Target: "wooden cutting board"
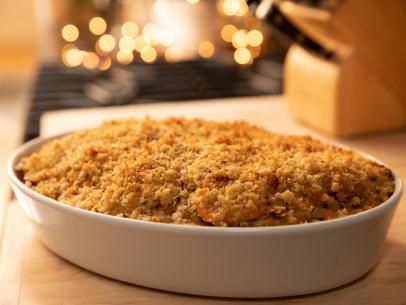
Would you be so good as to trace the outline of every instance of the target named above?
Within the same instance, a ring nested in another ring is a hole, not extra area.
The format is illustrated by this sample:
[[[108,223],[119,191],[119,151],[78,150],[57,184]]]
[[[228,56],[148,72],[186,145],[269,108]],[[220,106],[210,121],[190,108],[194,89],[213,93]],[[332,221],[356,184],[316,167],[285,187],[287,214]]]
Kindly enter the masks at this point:
[[[6,205],[7,221],[3,225],[3,234],[0,238],[0,304],[42,305],[55,304],[79,305],[102,304],[323,304],[350,305],[367,304],[406,305],[406,201],[403,197],[392,224],[380,261],[374,269],[359,280],[331,291],[300,297],[271,299],[249,300],[208,298],[177,294],[149,289],[112,280],[87,271],[72,264],[55,255],[39,242],[32,231],[28,220],[15,202],[11,202]],[[245,119],[279,132],[301,134],[301,133],[314,134],[311,130],[296,124],[290,117],[282,98],[263,97],[201,102],[130,106],[108,109],[75,110],[47,113],[41,123],[41,131],[44,136],[84,127],[97,125],[101,120],[109,118],[149,115],[153,117],[164,117],[169,115],[198,116],[216,120],[227,119]],[[375,156],[388,163],[406,181],[406,131],[348,140],[335,141],[362,150]]]

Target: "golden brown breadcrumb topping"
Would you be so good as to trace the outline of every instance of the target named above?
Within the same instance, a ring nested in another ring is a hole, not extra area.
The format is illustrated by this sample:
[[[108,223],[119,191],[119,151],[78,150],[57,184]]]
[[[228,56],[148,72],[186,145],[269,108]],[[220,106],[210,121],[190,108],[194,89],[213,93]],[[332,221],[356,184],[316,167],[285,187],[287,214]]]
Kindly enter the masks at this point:
[[[44,144],[39,150],[20,162],[18,168],[22,173],[25,184],[41,194],[79,208],[122,217],[166,223],[224,226],[266,226],[304,223],[330,219],[357,213],[375,207],[389,198],[394,190],[394,181],[390,170],[351,151],[317,141],[307,136],[285,136],[272,133],[262,128],[243,122],[210,122],[199,119],[192,120],[171,118],[159,121],[147,118],[142,120],[133,119],[107,122],[97,128],[76,132]]]

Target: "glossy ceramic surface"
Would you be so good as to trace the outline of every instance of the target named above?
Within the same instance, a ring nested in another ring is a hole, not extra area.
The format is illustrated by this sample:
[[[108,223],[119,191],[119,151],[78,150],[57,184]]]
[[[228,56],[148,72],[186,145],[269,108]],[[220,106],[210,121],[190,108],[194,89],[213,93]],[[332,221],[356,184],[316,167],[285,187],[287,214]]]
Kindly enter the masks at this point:
[[[354,215],[318,223],[285,226],[250,228],[224,228],[155,223],[121,218],[83,210],[56,201],[34,192],[19,180],[14,170],[15,164],[23,157],[37,150],[47,139],[36,139],[21,146],[10,158],[7,169],[11,184],[21,206],[31,220],[37,235],[47,247],[57,254],[82,267],[105,276],[131,283],[154,288],[184,293],[211,296],[255,298],[299,295],[323,291],[348,283],[362,276],[377,263],[387,232],[402,191],[401,179],[394,174],[396,185],[395,193],[384,203],[373,209]]]

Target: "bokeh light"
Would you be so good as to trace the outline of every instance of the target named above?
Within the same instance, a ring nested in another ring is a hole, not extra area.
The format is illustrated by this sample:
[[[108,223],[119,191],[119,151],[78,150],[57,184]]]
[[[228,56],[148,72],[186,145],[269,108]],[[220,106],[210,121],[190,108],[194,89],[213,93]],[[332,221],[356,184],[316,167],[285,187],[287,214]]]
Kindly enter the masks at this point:
[[[154,4],[153,5],[153,10],[155,14],[161,18],[165,18],[169,15],[171,14],[172,5],[171,1],[173,0],[155,0]]]
[[[68,50],[73,49],[78,49],[78,48],[75,44],[67,43],[69,44],[65,44],[62,48],[62,54],[65,54]]]
[[[61,33],[64,40],[68,42],[73,42],[77,40],[79,36],[79,30],[75,25],[71,24],[66,24],[62,29]]]
[[[213,56],[215,52],[215,48],[212,42],[208,41],[204,41],[200,43],[198,47],[198,52],[201,57],[205,58],[209,58]]]
[[[243,65],[252,63],[252,56],[250,52],[247,48],[238,48],[234,53],[234,60],[239,64]]]
[[[185,1],[191,4],[196,4],[201,0],[187,0]]]
[[[102,58],[102,59],[99,64],[98,69],[103,71],[108,70],[111,66],[112,62],[110,57],[106,57]]]
[[[256,29],[249,31],[247,35],[247,41],[249,45],[253,47],[257,47],[261,45],[263,41],[263,37],[262,33],[258,30],[254,30]]]
[[[236,48],[241,48],[246,47],[248,43],[247,40],[247,31],[245,30],[239,30],[233,35],[232,40],[232,45]]]
[[[140,55],[142,60],[147,63],[151,63],[155,61],[157,57],[157,52],[154,47],[149,46],[147,46],[143,48]]]
[[[238,30],[235,26],[231,24],[228,24],[224,26],[223,27],[221,30],[221,36],[223,40],[227,42],[231,42],[233,36]]]
[[[142,50],[146,45],[144,41],[144,39],[143,35],[140,35],[136,37],[134,41],[135,43],[134,48],[136,51],[141,52]]]
[[[132,52],[135,48],[135,41],[132,37],[126,36],[125,36],[121,38],[119,42],[119,46],[120,50],[129,53],[127,52]]]
[[[136,23],[132,21],[126,21],[121,27],[121,32],[123,36],[128,36],[134,38],[138,35],[139,29]]]
[[[154,63],[158,58],[158,52],[169,62],[175,62],[184,59],[183,49],[176,46],[174,40],[183,41],[179,36],[177,30],[173,29],[171,25],[151,22],[146,24],[141,28],[133,21],[127,21],[115,30],[109,31],[117,37],[117,41],[111,34],[106,34],[107,22],[101,17],[94,17],[88,23],[89,29],[92,34],[99,36],[94,50],[84,51],[71,43],[66,43],[62,49],[62,59],[65,65],[71,67],[76,67],[82,64],[86,69],[94,69],[107,70],[111,67],[114,56],[119,64],[131,64],[134,60],[134,50],[140,53],[141,59],[147,63]],[[264,38],[263,33],[255,26],[244,23],[243,27],[248,29],[238,29],[234,24],[227,24],[222,27],[220,33],[222,40],[231,44],[235,48],[234,59],[240,65],[251,64],[255,58],[261,55]],[[244,16],[249,8],[244,0],[219,0],[217,2],[223,14],[230,16]],[[79,37],[80,31],[74,24],[66,24],[61,31],[63,39],[68,42],[75,42]],[[210,41],[201,41],[197,47],[197,52],[203,58],[212,58],[216,52],[215,45]],[[164,0],[156,0],[153,9],[158,11],[172,9],[170,1]],[[196,56],[196,44],[189,46],[192,56]],[[199,3],[199,0],[184,0],[191,4]],[[121,29],[122,38],[118,37]],[[113,50],[117,48],[117,53]]]
[[[244,15],[247,11],[248,7],[244,0],[224,0],[222,7],[222,11],[223,11],[225,15],[232,16],[237,15],[235,16],[240,16]]]
[[[115,48],[116,44],[115,38],[112,35],[106,34],[102,36],[101,36],[98,41],[98,44],[101,50],[105,52],[110,52]]]
[[[93,69],[97,67],[99,63],[99,57],[93,52],[86,52],[83,59],[83,66],[84,66],[88,69]]]
[[[239,8],[235,14],[237,16],[243,16],[247,13],[249,8],[245,0],[240,0],[239,3]]]
[[[175,38],[173,33],[171,30],[165,29],[167,30],[162,30],[160,33],[159,42],[160,44],[167,47],[173,45],[175,41]]]
[[[134,57],[132,52],[128,52],[120,50],[121,51],[117,52],[116,57],[117,61],[121,64],[129,64],[133,61]]]
[[[91,19],[89,23],[89,29],[91,33],[95,35],[99,35],[103,34],[106,30],[107,28],[107,24],[105,20],[103,18],[99,17],[95,17]]]
[[[182,57],[182,50],[179,48],[174,46],[167,49],[164,54],[165,60],[170,63],[174,63],[180,61]]]
[[[75,48],[71,48],[73,49],[69,49],[66,53],[63,54],[63,60],[64,64],[70,67],[74,67],[79,66],[83,61],[83,57],[84,59],[85,52]]]
[[[158,25],[154,23],[149,23],[145,25],[143,29],[143,33],[144,41],[147,45],[154,46],[158,44],[160,39],[160,29]]]

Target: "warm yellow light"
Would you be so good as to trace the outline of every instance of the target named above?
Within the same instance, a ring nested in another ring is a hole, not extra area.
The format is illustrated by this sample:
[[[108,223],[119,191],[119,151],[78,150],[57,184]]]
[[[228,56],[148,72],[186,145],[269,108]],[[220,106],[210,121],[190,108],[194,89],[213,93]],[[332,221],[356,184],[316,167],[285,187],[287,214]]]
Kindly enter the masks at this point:
[[[119,63],[122,64],[130,64],[132,62],[134,57],[132,52],[128,52],[120,50],[121,51],[117,52],[116,58]]]
[[[159,42],[159,33],[151,31],[148,31],[144,33],[144,42],[148,45],[152,46],[156,46]]]
[[[63,46],[61,52],[61,57],[63,62],[65,66],[72,67],[73,67],[69,61],[68,63],[67,57],[68,51],[72,50],[72,49],[76,50],[73,52],[75,52],[79,51],[76,45],[68,43]],[[70,55],[70,60],[71,60],[74,53],[69,53]]]
[[[135,48],[135,41],[132,37],[126,36],[125,36],[120,39],[119,44],[120,50],[121,50],[128,53],[128,52],[132,52]]]
[[[174,44],[174,40],[175,41],[173,32],[170,30],[165,30],[161,31],[159,39],[160,44],[167,47]]]
[[[61,33],[64,40],[68,42],[72,42],[78,39],[79,35],[79,30],[76,26],[71,24],[66,24],[62,29]]]
[[[89,69],[93,69],[96,68],[99,63],[99,57],[93,52],[86,52],[83,59],[83,66],[84,66]]]
[[[246,30],[239,30],[233,35],[232,40],[232,45],[236,48],[242,48],[247,46],[247,37]]]
[[[142,50],[146,45],[144,41],[144,39],[143,35],[140,35],[136,37],[134,41],[135,43],[134,47],[136,51],[141,52]]]
[[[224,0],[222,8],[223,11],[226,15],[231,16],[236,15],[240,9],[240,0]]]
[[[109,57],[105,57],[105,59],[104,57],[100,63],[98,68],[103,71],[108,70],[111,66],[111,58]]]
[[[134,38],[138,35],[139,29],[136,23],[132,21],[128,21],[124,23],[121,28],[121,32],[123,36],[128,36]]]
[[[144,26],[143,31],[144,41],[147,45],[154,46],[158,44],[159,43],[160,35],[160,29],[158,25],[154,23],[149,23]]]
[[[152,31],[157,32],[160,30],[159,25],[155,23],[148,23],[144,25],[143,30],[144,33],[148,31]]]
[[[209,41],[204,41],[200,43],[198,47],[198,52],[201,57],[205,58],[209,58],[213,56],[215,51],[215,48],[213,44]]]
[[[99,41],[96,41],[95,46],[95,51],[97,55],[102,57],[105,56],[106,56],[107,52],[104,51],[100,48]]]
[[[252,30],[248,32],[247,37],[247,41],[250,46],[256,47],[261,45],[263,41],[263,37],[262,33],[258,30]]]
[[[235,26],[231,24],[226,24],[221,30],[221,36],[223,40],[227,42],[231,42],[234,34],[239,30],[235,27]]]
[[[154,4],[153,5],[153,10],[156,15],[160,17],[165,18],[169,15],[171,14],[172,6],[171,0],[155,0]]]
[[[67,43],[69,44],[65,44],[62,49],[62,54],[65,54],[68,50],[73,49],[77,49],[77,46],[74,44]]]
[[[165,51],[164,56],[166,61],[172,63],[178,62],[181,59],[182,55],[182,50],[178,48],[174,47],[170,47]]]
[[[252,61],[252,57],[250,51],[246,48],[238,48],[234,53],[234,59],[237,63],[242,65],[251,63]]]
[[[115,39],[112,35],[106,34],[102,36],[101,36],[98,41],[98,44],[101,50],[105,52],[111,52],[115,47],[116,43]]]
[[[65,52],[61,52],[61,59],[64,65],[68,67],[71,67],[69,63],[67,62],[66,57],[66,52],[64,53]]]
[[[143,48],[141,52],[141,59],[147,63],[151,63],[155,61],[157,57],[157,53],[156,51],[153,47],[147,46]]]
[[[191,4],[196,4],[201,0],[187,0],[185,1]]]
[[[235,14],[237,16],[243,16],[247,13],[249,8],[245,0],[241,0],[238,2],[240,2],[239,4],[239,8]]]
[[[75,67],[80,65],[83,61],[83,60],[85,53],[85,52],[79,50],[74,48],[75,49],[70,49],[65,53],[64,58],[65,59],[64,62],[67,66],[71,67]]]
[[[221,7],[221,11],[225,14],[229,16],[244,16],[247,12],[249,8],[245,0],[224,0],[222,3]]]
[[[107,24],[105,20],[103,18],[99,17],[95,17],[91,19],[89,23],[89,31],[95,35],[99,35],[103,34],[106,30],[107,28]]]

